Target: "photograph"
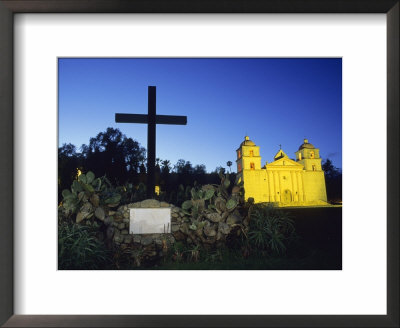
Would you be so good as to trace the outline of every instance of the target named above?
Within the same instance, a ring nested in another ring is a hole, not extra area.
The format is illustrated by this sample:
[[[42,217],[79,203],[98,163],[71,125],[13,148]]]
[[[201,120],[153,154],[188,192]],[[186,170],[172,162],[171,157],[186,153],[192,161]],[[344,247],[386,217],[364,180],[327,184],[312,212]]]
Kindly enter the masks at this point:
[[[342,57],[314,58],[94,58],[58,57],[58,270],[342,270]]]

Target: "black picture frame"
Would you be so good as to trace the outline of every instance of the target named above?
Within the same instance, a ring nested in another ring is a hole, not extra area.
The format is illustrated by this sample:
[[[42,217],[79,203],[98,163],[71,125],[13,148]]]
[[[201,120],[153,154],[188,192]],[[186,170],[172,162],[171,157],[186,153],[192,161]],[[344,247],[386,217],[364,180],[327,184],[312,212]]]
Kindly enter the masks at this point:
[[[242,327],[399,327],[399,172],[399,15],[400,7],[399,0],[272,0],[268,1],[254,0],[92,0],[85,1],[61,0],[40,0],[36,1],[0,0],[0,210],[0,323],[6,327],[154,327],[160,326],[193,327],[203,326],[210,327]],[[219,315],[207,316],[198,315],[144,316],[133,315],[113,316],[63,315],[14,315],[13,304],[13,217],[14,199],[13,178],[14,174],[13,147],[13,17],[15,13],[385,13],[387,17],[387,199],[387,315],[298,315],[284,316],[280,315],[228,316]]]

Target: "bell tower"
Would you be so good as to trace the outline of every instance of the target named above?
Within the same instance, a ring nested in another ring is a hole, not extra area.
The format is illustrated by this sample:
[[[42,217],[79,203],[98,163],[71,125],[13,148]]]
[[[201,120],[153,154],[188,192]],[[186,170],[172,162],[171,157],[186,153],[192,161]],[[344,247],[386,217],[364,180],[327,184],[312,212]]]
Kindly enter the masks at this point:
[[[254,142],[250,140],[248,136],[246,136],[244,141],[240,145],[240,147],[236,150],[237,154],[237,161],[236,159],[237,167],[237,173],[241,172],[244,170],[261,170],[261,159],[259,151],[259,146],[256,146]]]
[[[300,146],[297,152],[295,153],[296,157],[296,161],[303,165],[304,165],[306,171],[322,171],[321,160],[319,153],[319,149],[314,147],[311,143],[308,142],[308,139],[304,139],[304,143]]]
[[[321,159],[319,153],[319,149],[314,147],[306,138],[296,153],[296,161],[304,166],[304,200],[309,202],[310,201],[320,201],[327,202],[325,179],[321,164]]]
[[[243,181],[244,197],[246,200],[251,196],[256,202],[260,202],[266,199],[266,195],[268,188],[266,177],[266,170],[261,168],[261,160],[259,146],[258,146],[246,136],[236,151],[237,153],[237,176],[238,182]]]

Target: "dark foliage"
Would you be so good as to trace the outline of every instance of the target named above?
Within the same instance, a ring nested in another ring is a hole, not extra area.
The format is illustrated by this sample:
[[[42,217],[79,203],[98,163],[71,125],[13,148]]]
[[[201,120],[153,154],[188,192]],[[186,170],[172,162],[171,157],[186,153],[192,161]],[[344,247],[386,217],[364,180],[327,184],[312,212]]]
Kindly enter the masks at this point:
[[[82,145],[80,154],[73,144],[64,144],[59,148],[58,165],[58,180],[59,200],[61,202],[61,191],[69,188],[77,176],[78,169],[85,173],[91,171],[97,176],[105,176],[114,185],[123,186],[123,202],[130,202],[143,200],[146,196],[146,151],[138,142],[123,135],[119,129],[109,128],[104,132],[99,133],[95,138],[91,138],[88,145]],[[218,184],[220,167],[211,173],[207,173],[205,165],[193,165],[181,158],[174,166],[169,160],[157,158],[155,170],[156,178],[156,185],[160,186],[161,193],[157,198],[180,206],[184,200],[190,199],[190,190],[194,185]],[[235,179],[234,174],[231,179]]]
[[[124,184],[128,180],[133,181],[138,180],[140,167],[145,160],[145,149],[136,141],[123,135],[118,129],[109,128],[104,132],[99,133],[95,138],[91,138],[88,146],[82,146],[82,153],[84,160],[84,167],[85,171],[93,171],[96,176],[102,176],[106,175],[113,184],[120,185]]]
[[[336,203],[341,202],[342,198],[342,174],[341,170],[335,167],[330,159],[326,159],[322,164],[322,168],[325,174],[325,177],[328,201],[332,203]]]
[[[63,146],[58,149],[58,180],[59,198],[61,193],[61,191],[69,188],[72,182],[77,174],[77,169],[82,166],[83,159],[82,155],[76,152],[76,147],[70,143],[68,144],[63,144]]]
[[[109,128],[104,132],[99,133],[95,138],[91,138],[88,145],[81,145],[81,153],[78,153],[75,146],[71,144],[65,144],[59,148],[58,155],[58,172],[59,180],[58,182],[59,198],[63,189],[68,189],[77,175],[78,168],[84,172],[92,171],[97,176],[106,176],[114,185],[122,185],[129,181],[135,184],[145,181],[146,170],[144,169],[145,155],[145,149],[136,141],[123,135],[118,129]]]
[[[94,226],[94,228],[87,226],[63,222],[65,223],[59,223],[58,232],[58,265],[60,270],[64,269],[73,270],[85,270],[104,269],[111,263],[110,258],[110,253],[105,246],[96,236],[98,230]]]

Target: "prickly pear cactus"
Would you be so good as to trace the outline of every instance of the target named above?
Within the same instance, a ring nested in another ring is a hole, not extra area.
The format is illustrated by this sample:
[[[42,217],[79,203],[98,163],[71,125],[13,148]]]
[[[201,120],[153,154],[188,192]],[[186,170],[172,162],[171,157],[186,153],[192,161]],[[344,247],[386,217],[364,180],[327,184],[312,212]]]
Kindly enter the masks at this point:
[[[88,219],[97,219],[103,222],[108,215],[111,208],[117,207],[119,205],[121,198],[121,194],[116,191],[105,177],[100,178],[96,178],[93,172],[89,172],[79,175],[78,179],[73,181],[71,188],[71,190],[63,190],[62,194],[63,198],[62,203],[62,207],[64,218],[75,218],[76,223],[80,223]]]
[[[246,223],[240,213],[244,191],[241,183],[232,184],[228,174],[224,174],[220,172],[221,181],[219,185],[205,185],[200,187],[195,185],[190,191],[191,199],[183,202],[181,206],[181,210],[184,216],[180,222],[179,230],[174,232],[177,238],[182,238],[181,234],[197,245],[202,244],[214,245],[217,243],[223,243],[234,228],[234,234],[246,232]]]

